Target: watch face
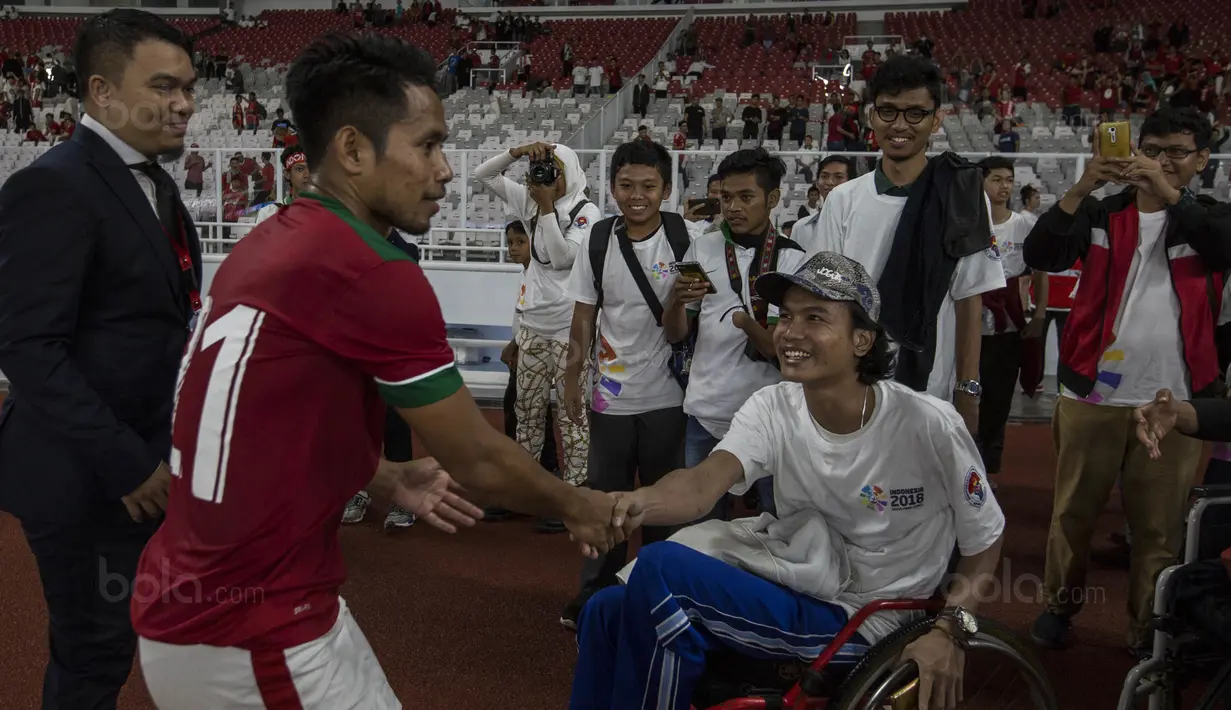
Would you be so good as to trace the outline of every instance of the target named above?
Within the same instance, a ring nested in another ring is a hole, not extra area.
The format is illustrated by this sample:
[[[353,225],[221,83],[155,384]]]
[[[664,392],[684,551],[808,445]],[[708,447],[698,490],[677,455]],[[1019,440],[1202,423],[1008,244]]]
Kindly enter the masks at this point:
[[[963,609],[959,609],[956,613],[957,620],[963,631],[969,634],[977,633],[978,629],[977,622],[973,614]]]

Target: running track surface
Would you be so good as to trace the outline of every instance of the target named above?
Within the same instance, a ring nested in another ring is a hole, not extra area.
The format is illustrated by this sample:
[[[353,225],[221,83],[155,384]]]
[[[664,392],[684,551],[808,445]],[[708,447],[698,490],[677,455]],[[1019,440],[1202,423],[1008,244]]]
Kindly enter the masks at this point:
[[[552,710],[566,707],[575,652],[574,637],[557,625],[558,614],[575,589],[580,560],[565,535],[534,535],[529,518],[485,524],[451,537],[420,525],[386,536],[379,527],[384,514],[374,506],[363,523],[341,529],[350,578],[342,592],[374,648],[405,707],[444,710]],[[984,611],[1024,635],[1040,608],[1034,582],[1041,578],[1052,497],[1054,458],[1049,424],[1010,425],[1004,472],[995,478],[1008,522],[1001,579],[1021,580],[1022,599],[1009,594]],[[1126,672],[1132,664],[1125,647],[1126,573],[1112,561],[1093,561],[1090,570],[1091,601],[1078,619],[1075,648],[1043,656],[1063,709],[1113,708]],[[37,708],[46,656],[46,618],[34,561],[13,518],[0,513],[0,598],[0,709],[24,710]],[[119,701],[122,710],[145,710],[153,707],[137,668]],[[1094,546],[1107,547],[1107,535],[1123,526],[1118,499],[1113,498],[1101,520]],[[499,427],[500,412],[488,411],[488,418]]]

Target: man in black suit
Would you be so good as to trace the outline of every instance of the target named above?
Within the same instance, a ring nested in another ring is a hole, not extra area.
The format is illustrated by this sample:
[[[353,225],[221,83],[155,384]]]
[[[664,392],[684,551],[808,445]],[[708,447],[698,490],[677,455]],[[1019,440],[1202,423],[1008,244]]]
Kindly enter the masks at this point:
[[[637,82],[633,89],[633,113],[640,115],[641,118],[645,118],[648,108],[650,100],[650,91],[648,85],[645,84],[645,76],[642,74],[638,75]]]
[[[171,178],[155,161],[176,159],[183,151],[187,122],[194,109],[191,45],[181,32],[153,14],[121,8],[83,21],[73,50],[86,113],[70,141],[56,145],[0,188],[0,369],[10,382],[10,393],[0,410],[0,508],[17,517],[38,564],[49,616],[50,658],[44,679],[42,708],[75,710],[113,709],[131,669],[136,643],[129,616],[130,590],[142,588],[134,576],[139,556],[162,515],[175,461],[169,433],[178,369],[199,304],[200,256],[196,231]]]

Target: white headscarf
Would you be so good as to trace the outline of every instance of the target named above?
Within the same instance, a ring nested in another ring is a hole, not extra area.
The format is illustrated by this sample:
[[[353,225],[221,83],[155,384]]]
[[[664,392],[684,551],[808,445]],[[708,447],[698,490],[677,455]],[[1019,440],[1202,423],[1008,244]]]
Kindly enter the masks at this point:
[[[586,199],[584,192],[587,186],[587,179],[584,171],[581,167],[577,154],[570,148],[561,144],[555,144],[554,155],[564,167],[564,177],[566,184],[566,194],[555,202],[555,206],[558,214],[567,215],[580,200]]]

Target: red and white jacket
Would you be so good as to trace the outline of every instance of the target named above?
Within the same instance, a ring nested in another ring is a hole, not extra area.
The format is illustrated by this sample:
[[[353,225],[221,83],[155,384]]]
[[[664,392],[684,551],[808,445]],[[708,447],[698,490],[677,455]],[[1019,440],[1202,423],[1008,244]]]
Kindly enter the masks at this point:
[[[1125,283],[1139,239],[1139,218],[1133,189],[1099,200],[1087,197],[1072,216],[1057,205],[1042,215],[1024,243],[1024,258],[1028,266],[1054,274],[1071,269],[1081,260],[1082,272],[1060,347],[1059,379],[1064,386],[1085,398],[1094,388],[1099,361],[1112,339],[1112,329],[1123,300]],[[1179,331],[1193,397],[1217,394],[1223,385],[1215,343],[1215,328],[1221,309],[1224,272],[1231,268],[1231,207],[1202,196],[1195,201],[1170,207],[1164,239],[1172,282],[1180,307]]]

